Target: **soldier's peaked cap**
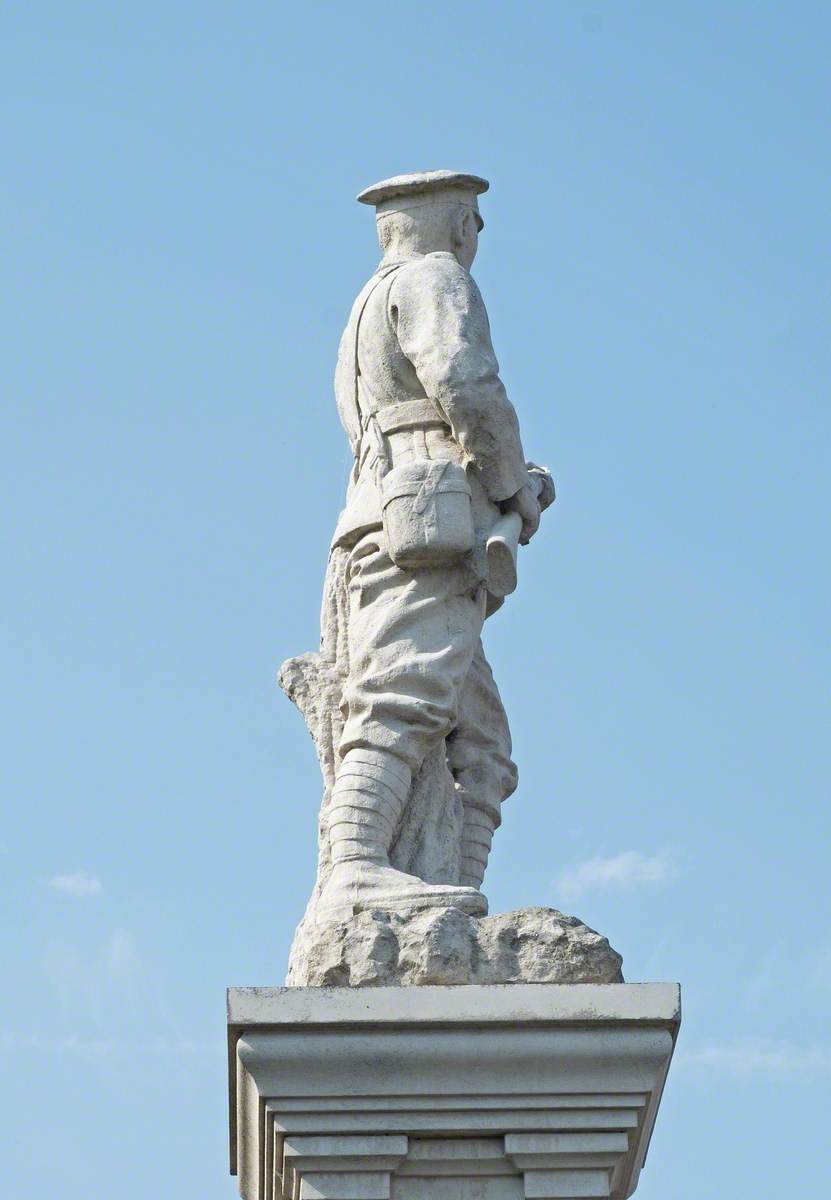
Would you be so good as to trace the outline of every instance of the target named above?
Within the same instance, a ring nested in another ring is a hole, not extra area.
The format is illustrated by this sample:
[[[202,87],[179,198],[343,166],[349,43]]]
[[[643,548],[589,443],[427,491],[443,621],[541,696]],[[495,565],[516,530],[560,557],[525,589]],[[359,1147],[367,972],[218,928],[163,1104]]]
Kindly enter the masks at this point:
[[[446,170],[436,170],[395,176],[379,182],[363,190],[357,197],[358,201],[376,207],[379,216],[389,212],[404,211],[434,202],[449,201],[468,205],[478,214],[477,196],[490,188],[488,181],[476,175]]]

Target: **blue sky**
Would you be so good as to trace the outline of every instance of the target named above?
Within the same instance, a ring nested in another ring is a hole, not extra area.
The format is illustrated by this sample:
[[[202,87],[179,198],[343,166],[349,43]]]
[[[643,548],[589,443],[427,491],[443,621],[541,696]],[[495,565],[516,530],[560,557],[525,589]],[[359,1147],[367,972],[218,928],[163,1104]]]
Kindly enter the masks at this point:
[[[319,782],[311,741],[274,679],[281,660],[316,645],[320,581],[350,459],[330,395],[337,341],[353,296],[377,260],[370,212],[352,201],[359,188],[395,172],[446,166],[491,179],[476,275],[485,296],[506,384],[521,416],[527,454],[551,467],[560,497],[522,561],[522,587],[485,634],[512,724],[522,780],[499,832],[486,886],[494,912],[531,904],[560,905],[609,935],[630,978],[683,981],[685,1026],[638,1197],[654,1200],[819,1194],[828,1183],[823,1112],[831,1079],[831,943],[828,897],[829,289],[829,8],[821,3],[609,3],[229,4],[7,4],[0,39],[4,180],[0,198],[3,504],[3,787],[0,1042],[6,1191],[17,1198],[103,1196],[116,1176],[121,1200],[234,1196],[226,1165],[224,987],[281,983],[291,934],[312,883]]]

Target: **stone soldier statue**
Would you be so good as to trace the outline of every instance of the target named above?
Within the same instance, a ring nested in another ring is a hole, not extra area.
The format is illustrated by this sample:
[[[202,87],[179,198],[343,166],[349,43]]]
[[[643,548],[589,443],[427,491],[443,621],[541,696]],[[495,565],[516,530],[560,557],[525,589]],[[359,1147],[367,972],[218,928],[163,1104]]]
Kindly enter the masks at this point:
[[[357,199],[375,206],[382,261],[357,298],[341,341],[335,383],[337,407],[355,457],[346,503],[335,532],[324,606],[324,655],[339,669],[342,730],[332,763],[333,782],[326,807],[329,869],[315,906],[318,920],[373,909],[397,910],[452,906],[474,915],[487,912],[480,888],[501,803],[517,787],[507,720],[480,639],[483,620],[499,600],[488,592],[486,543],[502,513],[515,512],[518,539],[525,544],[538,529],[541,507],[554,498],[548,473],[526,465],[516,415],[499,376],[484,304],[470,273],[483,223],[476,199],[489,185],[479,177],[444,170],[394,177],[365,190]],[[390,850],[404,818],[413,783],[427,757],[441,745],[463,811],[456,882],[432,883],[390,865]]]
[[[297,985],[543,981],[612,981],[620,979],[620,958],[600,935],[552,908],[531,908],[489,917],[481,886],[502,803],[518,783],[507,719],[481,643],[482,622],[516,586],[517,545],[530,541],[555,493],[549,472],[525,461],[517,418],[500,378],[483,300],[469,272],[483,225],[477,201],[489,184],[475,175],[436,171],[391,178],[362,192],[358,200],[375,206],[382,260],[353,305],[339,350],[335,381],[337,408],[354,456],[347,496],[330,548],[322,608],[320,652],[291,658],[281,668],[280,683],[302,711],[317,747],[325,784],[320,820],[317,881],[292,946],[287,983]]]

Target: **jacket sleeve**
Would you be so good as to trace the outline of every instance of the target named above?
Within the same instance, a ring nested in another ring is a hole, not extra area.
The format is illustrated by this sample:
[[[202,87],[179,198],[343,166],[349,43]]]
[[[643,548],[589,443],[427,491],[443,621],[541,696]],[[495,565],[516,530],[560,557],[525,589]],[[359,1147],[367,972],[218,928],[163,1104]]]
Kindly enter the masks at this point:
[[[478,471],[489,498],[498,502],[511,496],[528,482],[517,417],[500,379],[485,306],[475,282],[450,253],[428,255],[398,271],[389,293],[389,314],[403,352],[412,365],[427,397],[436,404],[467,456]]]

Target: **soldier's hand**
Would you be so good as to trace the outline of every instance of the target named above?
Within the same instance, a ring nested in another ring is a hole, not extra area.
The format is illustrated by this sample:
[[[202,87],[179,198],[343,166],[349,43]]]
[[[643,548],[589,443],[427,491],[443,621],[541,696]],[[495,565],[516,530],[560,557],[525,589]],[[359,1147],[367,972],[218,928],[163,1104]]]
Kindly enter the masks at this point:
[[[522,519],[522,528],[520,536],[520,544],[526,545],[537,531],[540,521],[540,505],[534,490],[531,485],[527,484],[505,502],[504,508],[508,511],[516,511]]]
[[[539,501],[541,511],[545,511],[555,500],[556,495],[554,482],[548,469],[531,462],[527,462],[526,467],[531,478],[531,482]]]

